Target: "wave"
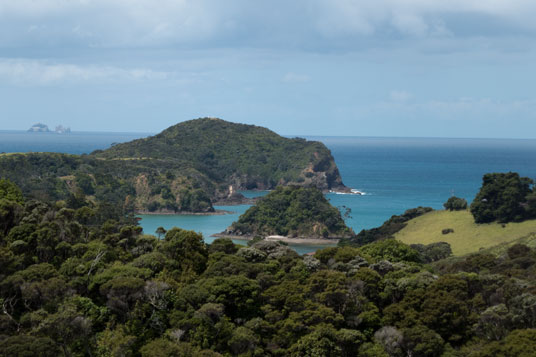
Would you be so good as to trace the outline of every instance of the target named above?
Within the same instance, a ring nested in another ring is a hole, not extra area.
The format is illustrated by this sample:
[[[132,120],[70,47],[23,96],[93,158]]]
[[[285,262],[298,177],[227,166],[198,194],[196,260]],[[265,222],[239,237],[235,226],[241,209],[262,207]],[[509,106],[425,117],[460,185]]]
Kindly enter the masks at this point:
[[[333,193],[339,195],[346,195],[359,196],[368,195],[368,193],[360,190],[355,189],[351,189],[351,192],[344,192],[330,191],[328,192]]]

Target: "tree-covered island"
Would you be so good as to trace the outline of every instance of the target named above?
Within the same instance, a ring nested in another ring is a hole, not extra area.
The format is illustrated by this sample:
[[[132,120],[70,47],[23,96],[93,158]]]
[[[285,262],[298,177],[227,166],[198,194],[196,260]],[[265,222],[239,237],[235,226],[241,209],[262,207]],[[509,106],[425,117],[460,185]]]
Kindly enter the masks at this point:
[[[336,239],[353,237],[354,233],[345,223],[339,210],[331,205],[319,189],[312,187],[308,188],[296,186],[290,186],[284,187],[280,186],[260,200],[243,214],[227,230],[222,233],[223,236],[248,237],[284,236],[294,238],[315,238]]]

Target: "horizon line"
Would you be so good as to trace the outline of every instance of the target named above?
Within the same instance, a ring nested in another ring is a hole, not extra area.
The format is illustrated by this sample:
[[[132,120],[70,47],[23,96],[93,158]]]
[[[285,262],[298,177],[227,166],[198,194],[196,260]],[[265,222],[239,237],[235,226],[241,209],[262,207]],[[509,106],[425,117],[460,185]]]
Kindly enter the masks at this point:
[[[337,138],[367,138],[390,139],[450,139],[483,140],[536,140],[536,137],[477,137],[471,136],[463,137],[441,136],[393,136],[371,135],[338,135],[300,134],[278,134],[278,135],[289,138],[303,137],[304,138],[312,137]],[[29,132],[28,130],[18,129],[0,129],[0,132],[9,133],[29,133],[38,135],[41,134],[47,134],[64,136],[72,134],[113,134],[142,135],[153,136],[159,134],[159,132],[146,132],[116,131],[101,131],[83,130],[81,131],[73,130],[69,133],[57,133],[53,131],[45,132]]]

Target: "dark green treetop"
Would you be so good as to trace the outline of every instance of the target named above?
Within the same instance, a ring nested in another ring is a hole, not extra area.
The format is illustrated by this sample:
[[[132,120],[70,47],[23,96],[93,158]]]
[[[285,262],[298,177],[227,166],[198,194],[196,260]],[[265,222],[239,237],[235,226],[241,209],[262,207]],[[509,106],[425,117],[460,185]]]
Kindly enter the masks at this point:
[[[520,177],[518,173],[508,172],[510,173],[491,173],[484,175],[482,186],[471,205],[470,210],[474,217],[476,223],[486,223],[495,221],[504,222],[521,221],[529,217],[529,208],[527,202],[527,198],[532,192],[531,185],[534,183],[532,179],[525,177]]]
[[[468,206],[468,204],[466,200],[458,197],[452,196],[446,201],[443,205],[446,210],[453,211],[466,210]]]
[[[21,204],[23,203],[24,199],[21,191],[19,187],[12,182],[6,179],[0,179],[0,199],[3,199]]]

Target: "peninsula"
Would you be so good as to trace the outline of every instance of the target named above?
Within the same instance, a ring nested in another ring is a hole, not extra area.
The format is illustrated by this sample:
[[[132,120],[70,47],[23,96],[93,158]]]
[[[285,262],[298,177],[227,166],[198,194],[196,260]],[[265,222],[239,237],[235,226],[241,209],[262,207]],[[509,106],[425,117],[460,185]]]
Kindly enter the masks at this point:
[[[297,138],[285,138],[263,127],[234,123],[215,118],[201,118],[179,123],[154,136],[120,144],[82,156],[52,153],[19,154],[0,158],[0,166],[3,176],[18,184],[28,197],[59,199],[65,200],[72,196],[85,197],[93,201],[103,200],[126,212],[176,213],[193,212],[210,213],[214,212],[213,204],[239,204],[252,202],[239,194],[240,190],[270,190],[280,186],[291,185],[316,188],[322,191],[351,192],[343,183],[332,154],[323,143]]]

